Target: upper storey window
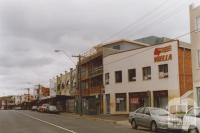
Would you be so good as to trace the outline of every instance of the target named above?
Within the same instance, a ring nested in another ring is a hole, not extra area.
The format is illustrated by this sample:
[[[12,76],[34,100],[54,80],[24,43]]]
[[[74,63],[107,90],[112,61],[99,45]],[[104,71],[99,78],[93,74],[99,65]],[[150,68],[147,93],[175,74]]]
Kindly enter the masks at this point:
[[[120,50],[121,48],[121,46],[119,45],[115,45],[114,44],[113,49]]]

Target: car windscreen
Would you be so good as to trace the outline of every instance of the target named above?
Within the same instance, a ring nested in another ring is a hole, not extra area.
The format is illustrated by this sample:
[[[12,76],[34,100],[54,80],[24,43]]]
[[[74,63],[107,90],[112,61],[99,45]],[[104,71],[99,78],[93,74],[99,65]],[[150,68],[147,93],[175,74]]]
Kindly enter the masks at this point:
[[[152,115],[163,116],[168,116],[169,114],[170,113],[163,109],[151,109],[151,111],[150,111]]]

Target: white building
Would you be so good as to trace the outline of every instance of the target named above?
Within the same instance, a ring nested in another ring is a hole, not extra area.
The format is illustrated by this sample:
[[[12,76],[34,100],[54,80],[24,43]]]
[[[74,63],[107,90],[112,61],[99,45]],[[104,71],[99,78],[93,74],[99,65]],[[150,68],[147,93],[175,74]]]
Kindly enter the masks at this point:
[[[15,101],[14,99],[15,102],[15,105],[20,105],[22,102],[22,96],[18,95],[14,96]]]
[[[51,80],[50,78],[49,84],[50,92],[50,97],[56,96],[56,90],[57,86],[56,79],[54,76]]]
[[[192,51],[192,62],[193,68],[192,66],[193,72],[193,83],[194,97],[196,102],[199,107],[200,105],[200,6],[191,5],[190,10],[190,28],[192,33],[191,34]],[[196,32],[193,32],[194,31]]]
[[[104,86],[105,90],[104,105],[104,112],[112,114],[126,114],[142,106],[152,106],[166,108],[170,100],[173,100],[182,96],[186,98],[191,96],[192,84],[192,79],[191,58],[189,45],[184,45],[178,41],[169,41],[167,43],[140,48],[134,50],[130,50],[118,53],[114,53],[104,57],[103,61],[104,73]]]

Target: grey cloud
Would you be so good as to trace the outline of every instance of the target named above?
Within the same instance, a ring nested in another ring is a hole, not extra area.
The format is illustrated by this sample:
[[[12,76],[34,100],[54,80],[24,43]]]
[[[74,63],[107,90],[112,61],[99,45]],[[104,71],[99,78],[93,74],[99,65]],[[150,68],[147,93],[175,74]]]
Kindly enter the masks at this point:
[[[10,91],[25,86],[27,82],[48,84],[49,79],[73,66],[72,62],[68,60],[66,56],[61,53],[54,53],[54,49],[61,49],[66,51],[69,55],[76,54],[91,47],[105,39],[106,39],[112,34],[117,32],[124,27],[148,12],[154,7],[165,0],[125,0],[121,1],[111,0],[39,0],[41,1],[33,0],[0,0],[0,92],[8,90]],[[187,5],[185,5],[184,12],[174,17],[169,21],[150,26],[136,35],[132,34],[147,24],[149,20],[146,20],[140,25],[132,27],[128,33],[119,35],[114,39],[125,38],[129,35],[132,35],[127,39],[133,39],[134,36],[139,37],[154,35],[172,37],[189,31],[189,23],[186,22],[189,16],[185,17],[185,13],[187,11]],[[168,6],[173,9],[173,6],[169,6],[176,2],[180,4],[179,0],[169,0],[165,7]]]
[[[45,65],[50,65],[48,64],[52,63],[53,59],[46,57],[34,58],[30,57],[25,59],[21,58],[13,57],[0,57],[1,63],[0,61],[0,66],[3,67],[11,68],[16,67],[24,68],[29,67],[29,68],[32,67],[41,67]]]

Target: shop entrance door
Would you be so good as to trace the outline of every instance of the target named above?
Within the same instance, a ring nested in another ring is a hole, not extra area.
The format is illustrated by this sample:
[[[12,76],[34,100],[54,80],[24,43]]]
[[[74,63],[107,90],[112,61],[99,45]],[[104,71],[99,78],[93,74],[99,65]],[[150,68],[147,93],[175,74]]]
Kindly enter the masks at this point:
[[[134,111],[139,108],[142,107],[146,107],[151,106],[150,103],[150,97],[148,93],[149,92],[137,92],[135,93],[129,93],[129,110],[130,112]]]
[[[156,107],[166,109],[166,108],[168,105],[168,91],[166,90],[162,91],[155,91],[153,92],[154,98],[154,107]]]
[[[106,94],[106,113],[109,114],[110,114],[110,94]]]
[[[200,87],[197,87],[197,103],[199,107],[200,105]]]

